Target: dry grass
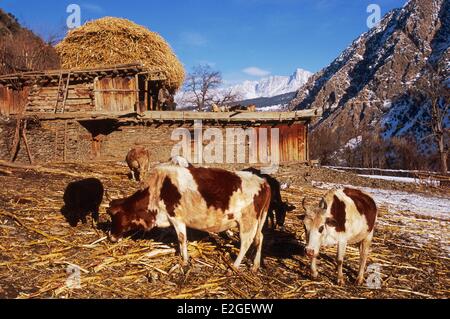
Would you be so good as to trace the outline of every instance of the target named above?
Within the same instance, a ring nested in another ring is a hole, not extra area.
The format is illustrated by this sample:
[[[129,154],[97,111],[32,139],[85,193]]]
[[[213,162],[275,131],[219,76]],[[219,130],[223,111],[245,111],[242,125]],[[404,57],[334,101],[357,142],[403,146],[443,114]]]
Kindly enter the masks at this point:
[[[130,21],[126,19],[118,18],[107,17],[88,22],[84,25],[70,32],[64,40],[55,47],[60,57],[63,68],[72,69],[87,68],[91,68],[128,63],[134,63],[139,62],[149,69],[156,68],[165,71],[168,78],[169,86],[174,90],[178,89],[182,84],[184,80],[185,74],[184,68],[174,53],[170,46],[160,35]]]
[[[306,195],[317,198],[323,193],[306,183],[294,181],[282,196],[298,206],[298,210],[288,216],[286,233],[266,231],[264,246],[264,267],[259,273],[251,273],[247,264],[238,272],[227,273],[238,251],[239,240],[236,233],[231,239],[191,231],[189,235],[189,250],[192,265],[185,269],[179,266],[176,239],[172,231],[155,230],[148,234],[139,233],[114,245],[104,239],[109,219],[105,213],[106,201],[102,204],[99,228],[95,230],[90,223],[71,228],[60,212],[64,190],[67,184],[75,180],[90,177],[99,177],[113,198],[131,194],[137,185],[127,180],[125,167],[114,163],[53,165],[39,171],[8,168],[12,173],[0,177],[1,188],[0,193],[0,297],[9,298],[94,298],[345,298],[450,298],[449,271],[449,258],[443,255],[438,243],[431,240],[422,248],[415,247],[412,241],[408,246],[402,239],[405,233],[418,231],[412,224],[419,225],[423,231],[435,226],[432,220],[413,218],[406,212],[387,213],[383,207],[369,262],[381,265],[382,289],[354,286],[358,262],[358,253],[355,247],[348,248],[344,270],[348,284],[343,287],[335,286],[335,249],[326,249],[319,260],[320,278],[317,282],[309,279],[308,260],[303,254],[303,226],[296,216],[300,211],[300,200]],[[69,289],[66,284],[68,276],[66,270],[69,265],[78,265],[81,270],[81,289]],[[296,168],[284,167],[280,173],[281,179],[299,172]],[[441,230],[448,231],[448,224]]]

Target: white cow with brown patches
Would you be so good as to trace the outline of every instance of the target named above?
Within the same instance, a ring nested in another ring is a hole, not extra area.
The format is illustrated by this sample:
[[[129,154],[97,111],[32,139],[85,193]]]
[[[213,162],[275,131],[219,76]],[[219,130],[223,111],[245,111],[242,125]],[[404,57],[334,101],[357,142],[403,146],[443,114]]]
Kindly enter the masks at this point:
[[[306,239],[306,253],[311,259],[311,272],[313,278],[318,278],[318,273],[316,263],[321,246],[332,246],[337,245],[337,270],[338,284],[344,284],[344,280],[342,268],[347,244],[358,244],[360,251],[360,260],[359,271],[356,284],[361,285],[364,280],[364,274],[370,247],[372,241],[377,214],[377,208],[373,199],[368,195],[356,189],[345,188],[339,190],[329,191],[321,201],[317,208],[304,207],[307,215],[301,216],[304,220]]]
[[[114,202],[108,210],[112,220],[111,240],[116,241],[122,237],[125,232],[137,227],[146,231],[156,226],[164,228],[173,226],[177,234],[184,265],[188,263],[187,236],[186,231],[187,227],[202,231],[218,233],[223,232],[232,228],[239,227],[241,246],[239,254],[234,264],[238,268],[252,243],[256,246],[256,253],[252,270],[258,269],[260,265],[263,236],[262,231],[270,202],[270,187],[265,180],[249,172],[230,172],[223,169],[195,167],[191,165],[184,167],[164,164],[156,168],[145,181],[146,189],[137,193],[128,199]]]

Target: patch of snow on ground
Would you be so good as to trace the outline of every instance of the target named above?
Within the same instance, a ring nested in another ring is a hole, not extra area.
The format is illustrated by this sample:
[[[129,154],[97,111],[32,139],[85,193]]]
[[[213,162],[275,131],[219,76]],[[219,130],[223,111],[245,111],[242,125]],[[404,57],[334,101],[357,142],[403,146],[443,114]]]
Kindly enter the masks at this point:
[[[425,182],[415,178],[407,177],[388,176],[382,175],[358,175],[358,176],[367,178],[384,180],[400,182],[405,183],[413,183],[417,184],[424,183],[428,185],[436,186],[440,185],[439,181],[428,179]]]

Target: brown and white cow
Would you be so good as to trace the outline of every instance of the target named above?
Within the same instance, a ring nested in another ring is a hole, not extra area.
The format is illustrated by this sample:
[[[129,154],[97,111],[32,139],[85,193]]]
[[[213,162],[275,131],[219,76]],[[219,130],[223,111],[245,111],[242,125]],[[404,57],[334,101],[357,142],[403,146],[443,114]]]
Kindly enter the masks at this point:
[[[305,232],[307,241],[305,250],[307,255],[311,258],[311,272],[313,278],[317,278],[318,274],[316,262],[321,246],[330,246],[337,245],[337,270],[338,284],[344,284],[344,279],[342,269],[346,248],[348,244],[359,244],[360,258],[359,272],[356,283],[360,286],[364,280],[364,274],[370,247],[372,241],[377,214],[377,208],[373,199],[368,195],[359,190],[348,188],[328,192],[325,197],[321,199],[319,206],[313,209],[304,206],[306,213],[304,217]]]
[[[133,180],[140,181],[144,178],[149,168],[150,162],[150,153],[146,148],[142,147],[135,147],[129,151],[126,157],[126,161],[130,169],[132,178]]]
[[[263,236],[262,231],[270,202],[270,187],[265,180],[249,172],[230,172],[223,169],[195,167],[191,165],[184,167],[172,165],[162,165],[157,167],[145,181],[148,188],[121,202],[112,202],[108,211],[112,219],[113,225],[110,236],[111,241],[116,241],[122,237],[125,231],[136,229],[150,230],[154,227],[164,228],[173,226],[177,234],[184,265],[188,262],[187,240],[186,227],[202,231],[218,233],[239,226],[241,245],[239,254],[233,266],[238,267],[252,243],[256,246],[256,253],[252,270],[258,269],[260,265]],[[148,207],[142,209],[148,201]]]

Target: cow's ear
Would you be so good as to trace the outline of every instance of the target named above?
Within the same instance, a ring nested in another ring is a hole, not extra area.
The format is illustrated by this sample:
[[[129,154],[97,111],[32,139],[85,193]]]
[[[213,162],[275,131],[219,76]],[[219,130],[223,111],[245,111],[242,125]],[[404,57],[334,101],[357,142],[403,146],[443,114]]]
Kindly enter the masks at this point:
[[[109,208],[108,210],[107,208],[107,214],[111,216],[113,216],[117,214],[118,212],[118,210],[117,209],[113,209]]]
[[[337,227],[337,221],[333,218],[327,218],[326,221],[326,225],[332,227]]]

